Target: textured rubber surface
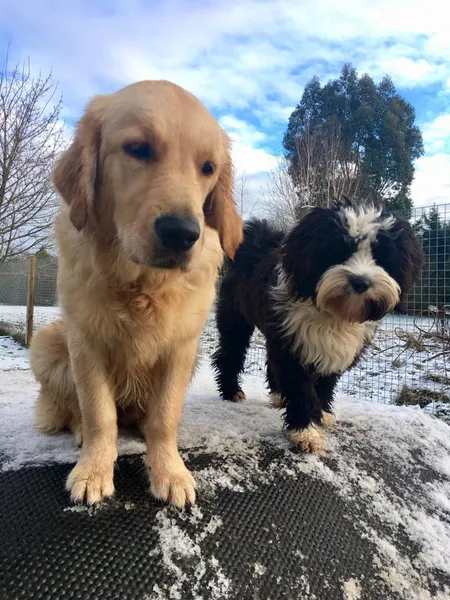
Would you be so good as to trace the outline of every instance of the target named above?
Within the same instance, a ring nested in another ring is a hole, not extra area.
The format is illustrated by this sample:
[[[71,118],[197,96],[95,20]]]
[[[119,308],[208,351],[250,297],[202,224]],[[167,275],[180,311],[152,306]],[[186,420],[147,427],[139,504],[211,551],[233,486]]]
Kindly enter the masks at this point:
[[[303,473],[294,478],[279,474],[270,485],[263,483],[246,492],[223,489],[211,496],[199,493],[197,509],[185,512],[158,503],[151,498],[141,457],[132,456],[119,458],[115,475],[116,497],[93,510],[69,505],[63,484],[72,465],[53,465],[0,473],[0,600],[80,600],[208,599],[333,600],[344,598],[342,583],[354,578],[365,582],[359,600],[395,600],[400,597],[386,588],[374,563],[375,547],[354,525],[361,519],[370,520],[359,503],[349,501],[333,492],[331,487]],[[192,470],[215,467],[217,458],[197,452],[197,457],[187,461]],[[279,451],[261,445],[260,460],[268,467],[281,458]]]

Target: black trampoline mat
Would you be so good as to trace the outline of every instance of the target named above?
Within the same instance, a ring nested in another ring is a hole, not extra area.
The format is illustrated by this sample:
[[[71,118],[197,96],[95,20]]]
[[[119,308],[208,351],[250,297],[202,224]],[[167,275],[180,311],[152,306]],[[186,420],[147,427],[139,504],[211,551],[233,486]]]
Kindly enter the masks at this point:
[[[290,473],[289,464],[303,459],[262,441],[256,449],[259,472],[271,472],[270,481],[252,480],[250,470],[248,485],[243,490],[220,486],[212,492],[199,489],[197,505],[183,512],[154,500],[150,495],[141,456],[120,456],[115,473],[116,497],[95,508],[71,505],[64,487],[66,478],[73,465],[63,464],[30,467],[0,473],[0,600],[108,599],[113,600],[209,599],[290,600],[394,600],[411,597],[398,586],[390,584],[383,572],[395,573],[395,564],[384,564],[370,533],[371,529],[381,537],[386,536],[401,555],[414,562],[420,549],[400,526],[394,531],[368,512],[359,497],[337,493],[336,487],[305,472]],[[226,458],[197,448],[184,453],[187,465],[196,474],[204,472],[219,473]],[[360,447],[362,460],[381,476],[391,489],[402,488],[402,472]],[[417,574],[426,598],[445,598],[444,591],[450,583],[444,573],[435,570]],[[417,457],[418,486],[437,479],[438,475],[422,467]],[[331,456],[323,462],[333,471],[333,460]],[[417,493],[412,481],[407,494]]]

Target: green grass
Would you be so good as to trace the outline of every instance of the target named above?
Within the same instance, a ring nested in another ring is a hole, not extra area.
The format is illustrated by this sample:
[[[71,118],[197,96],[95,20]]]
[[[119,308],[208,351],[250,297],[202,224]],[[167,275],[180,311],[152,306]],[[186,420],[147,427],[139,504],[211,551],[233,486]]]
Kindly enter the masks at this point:
[[[405,385],[404,385],[396,399],[394,404],[401,405],[418,405],[422,408],[430,403],[435,402],[450,403],[450,397],[445,394],[426,389],[412,389]]]
[[[424,379],[448,386],[449,384],[450,386],[450,378],[442,375],[428,374],[424,376]]]
[[[23,332],[11,329],[6,323],[0,321],[0,337],[3,336],[11,337],[15,341],[24,347],[26,347],[25,335]]]

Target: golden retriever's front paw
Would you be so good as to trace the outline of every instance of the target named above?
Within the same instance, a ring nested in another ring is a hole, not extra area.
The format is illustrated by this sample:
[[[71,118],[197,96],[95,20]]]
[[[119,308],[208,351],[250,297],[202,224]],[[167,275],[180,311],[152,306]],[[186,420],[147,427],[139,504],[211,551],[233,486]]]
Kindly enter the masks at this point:
[[[91,460],[80,460],[76,465],[69,475],[66,485],[66,489],[70,492],[72,501],[85,502],[90,505],[100,502],[105,498],[113,495],[114,491],[113,477],[114,463],[110,463],[103,465]]]
[[[178,468],[173,470],[167,468],[156,471],[152,470],[150,474],[151,492],[157,500],[167,501],[179,508],[183,508],[187,505],[191,505],[195,504],[196,494],[195,495],[196,483],[193,477],[186,467],[182,463],[182,468]]]

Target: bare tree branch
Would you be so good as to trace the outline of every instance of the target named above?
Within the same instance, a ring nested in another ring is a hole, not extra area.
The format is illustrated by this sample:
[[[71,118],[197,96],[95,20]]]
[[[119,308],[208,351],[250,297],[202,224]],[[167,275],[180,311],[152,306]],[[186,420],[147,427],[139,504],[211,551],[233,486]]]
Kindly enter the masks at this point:
[[[53,81],[51,72],[46,77],[40,73],[36,78],[32,77],[29,61],[10,67],[8,51],[4,63],[0,68],[0,262],[30,251],[45,244],[50,232],[50,227],[56,211],[57,201],[51,185],[51,174],[55,158],[64,148],[63,128],[60,119],[62,107],[62,98],[54,100],[58,85]]]
[[[343,143],[343,138],[337,125],[330,125],[325,133],[314,131],[311,122],[307,122],[300,136],[296,137],[296,160],[288,160],[280,157],[277,167],[269,174],[267,190],[264,192],[267,216],[274,224],[284,229],[297,222],[302,206],[316,206],[329,207],[333,199],[343,196],[363,197],[364,193],[364,182],[362,174],[362,157],[353,149],[346,149]]]
[[[248,177],[245,171],[235,176],[234,187],[234,196],[240,216],[244,219],[247,219],[254,214],[257,202],[251,200]]]
[[[308,202],[300,199],[296,188],[289,174],[288,165],[287,161],[282,157],[278,159],[278,165],[268,175],[267,186],[262,192],[265,212],[268,219],[275,226],[284,230],[290,227],[296,220],[298,207]]]

